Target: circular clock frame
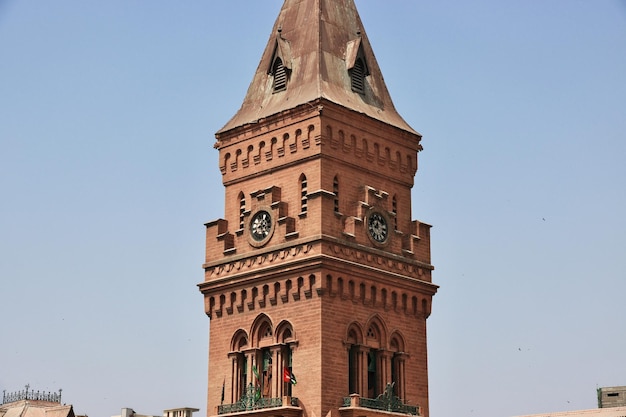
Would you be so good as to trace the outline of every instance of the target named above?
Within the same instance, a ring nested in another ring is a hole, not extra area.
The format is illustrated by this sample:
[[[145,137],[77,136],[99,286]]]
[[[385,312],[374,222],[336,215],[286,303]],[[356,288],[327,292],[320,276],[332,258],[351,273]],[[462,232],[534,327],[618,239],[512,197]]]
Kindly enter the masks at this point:
[[[374,209],[369,212],[366,217],[365,225],[368,236],[373,243],[378,246],[384,246],[388,244],[391,230],[390,229],[390,220],[388,215],[383,211]]]
[[[262,247],[270,240],[274,232],[275,224],[271,209],[267,207],[263,207],[256,210],[250,218],[248,225],[248,240],[251,245],[255,247]]]

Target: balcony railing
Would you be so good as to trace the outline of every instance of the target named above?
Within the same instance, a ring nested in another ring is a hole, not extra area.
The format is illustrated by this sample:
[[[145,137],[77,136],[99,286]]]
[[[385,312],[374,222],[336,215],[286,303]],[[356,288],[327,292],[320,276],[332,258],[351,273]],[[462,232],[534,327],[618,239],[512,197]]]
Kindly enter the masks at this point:
[[[30,390],[30,385],[26,385],[24,390],[11,393],[7,393],[5,389],[3,392],[2,404],[5,404],[17,401],[27,400],[36,401],[34,400],[61,403],[61,394],[63,390],[59,389],[58,393],[54,392],[47,392]]]
[[[298,407],[298,398],[292,397],[283,397],[289,401],[289,404],[284,404],[283,398],[269,398],[261,397],[260,389],[250,384],[249,384],[244,394],[239,401],[233,404],[224,404],[218,406],[218,414],[228,414],[237,412],[259,410],[263,409],[287,406]]]
[[[380,395],[375,399],[361,397],[355,394],[349,397],[344,397],[343,402],[343,407],[360,407],[372,409],[389,412],[393,412],[419,416],[419,407],[410,405],[404,404],[401,399],[393,394],[393,384],[387,384],[386,388],[384,393]]]

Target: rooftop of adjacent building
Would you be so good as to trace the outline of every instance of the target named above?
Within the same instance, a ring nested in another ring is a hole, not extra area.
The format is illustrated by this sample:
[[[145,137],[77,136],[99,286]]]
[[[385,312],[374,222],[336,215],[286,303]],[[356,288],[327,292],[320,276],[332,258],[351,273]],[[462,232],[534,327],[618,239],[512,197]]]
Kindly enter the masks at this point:
[[[602,387],[597,389],[598,403],[599,408],[621,407],[626,407],[626,386],[615,386],[613,387]]]
[[[178,408],[167,409],[163,411],[163,417],[192,417],[194,413],[199,411],[199,409],[190,407],[180,407]],[[134,409],[127,407],[121,409],[121,414],[113,417],[160,417],[162,416],[141,414],[137,413]]]
[[[626,407],[613,407],[611,408],[601,408],[585,410],[567,411],[546,413],[529,415],[521,416],[516,417],[626,417]]]
[[[626,386],[616,386],[614,387],[602,387],[597,389],[598,404],[598,408],[594,409],[556,412],[538,414],[521,416],[516,417],[605,417],[626,417]]]
[[[0,405],[0,417],[75,417],[72,405],[61,404],[61,396],[62,390],[60,389],[56,392],[51,392],[35,391],[30,389],[30,385],[26,385],[24,390],[8,393],[3,391],[2,403]]]

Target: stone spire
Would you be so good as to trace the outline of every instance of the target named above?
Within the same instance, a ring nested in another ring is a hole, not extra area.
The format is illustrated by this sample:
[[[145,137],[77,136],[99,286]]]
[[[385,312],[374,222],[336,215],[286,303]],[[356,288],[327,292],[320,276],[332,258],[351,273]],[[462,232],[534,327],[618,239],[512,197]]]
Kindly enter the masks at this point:
[[[395,109],[353,0],[285,0],[274,26],[269,40],[241,108],[227,124],[216,134],[218,138],[221,134],[236,128],[256,123],[261,119],[318,99],[324,99],[408,132],[420,135],[403,120]]]

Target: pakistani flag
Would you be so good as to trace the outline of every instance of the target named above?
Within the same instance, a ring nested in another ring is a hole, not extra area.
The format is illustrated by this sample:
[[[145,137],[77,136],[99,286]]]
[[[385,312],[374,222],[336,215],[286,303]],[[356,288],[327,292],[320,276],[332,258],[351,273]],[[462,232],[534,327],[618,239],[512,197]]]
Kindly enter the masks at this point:
[[[283,381],[285,382],[289,382],[294,385],[298,383],[297,382],[295,375],[291,372],[289,368],[285,368],[284,370],[283,377]]]

